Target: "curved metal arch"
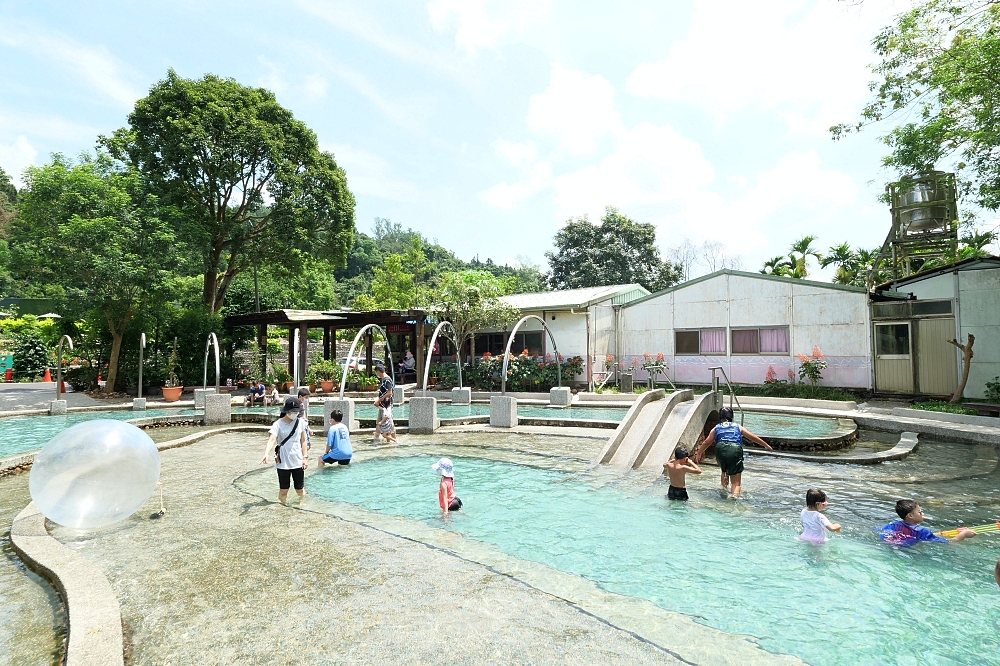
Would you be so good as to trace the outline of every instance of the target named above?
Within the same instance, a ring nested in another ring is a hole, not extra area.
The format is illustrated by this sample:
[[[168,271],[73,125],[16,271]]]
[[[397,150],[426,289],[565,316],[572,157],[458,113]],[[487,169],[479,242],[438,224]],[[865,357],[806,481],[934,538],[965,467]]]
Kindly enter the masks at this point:
[[[376,324],[368,324],[360,329],[351,346],[346,359],[341,380],[341,388],[339,398],[343,400],[345,390],[347,383],[346,379],[352,357],[356,347],[361,337],[368,329],[375,328],[382,334],[385,345],[391,359],[392,352],[386,332],[382,327]],[[395,387],[395,378],[393,364],[390,362],[390,371],[393,383]],[[372,370],[366,368],[366,372]]]
[[[432,360],[434,344],[441,330],[446,326],[451,330],[450,338],[458,350],[459,346],[456,341],[457,339],[457,333],[449,321],[443,321],[438,324],[433,333],[428,344],[428,352],[422,386],[426,393],[430,366]],[[459,389],[463,388],[462,381],[461,361],[456,361],[458,384]]]
[[[519,320],[512,330],[504,353],[502,369],[502,379],[501,394],[505,394],[506,379],[508,370],[508,362],[510,354],[510,348],[516,333],[521,326],[530,319],[538,320],[547,334],[552,345],[554,354],[557,364],[557,385],[561,388],[561,363],[555,339],[545,322],[542,318],[535,315],[527,315]]]
[[[68,340],[70,351],[74,350],[73,342],[69,335],[64,334],[60,339],[58,344],[57,359],[56,397],[57,401],[61,399],[62,373],[62,362],[63,342]]]
[[[215,387],[217,392],[219,388],[220,372],[220,355],[218,339],[214,332],[210,332],[207,337],[204,359],[203,388],[207,389],[207,375],[208,369],[209,349],[214,346],[215,357]]]
[[[143,355],[147,342],[145,333],[143,331],[140,336],[139,358],[138,371],[138,382],[137,397],[141,399],[142,395],[143,381],[142,383],[143,361]]]

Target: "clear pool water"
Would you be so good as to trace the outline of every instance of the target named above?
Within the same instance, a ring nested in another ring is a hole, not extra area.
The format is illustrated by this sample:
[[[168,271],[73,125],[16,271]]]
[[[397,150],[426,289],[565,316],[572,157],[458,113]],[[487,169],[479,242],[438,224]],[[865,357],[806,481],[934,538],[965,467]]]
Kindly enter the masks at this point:
[[[719,495],[712,467],[689,484],[692,501],[686,504],[665,501],[666,486],[660,478],[624,476],[602,468],[573,472],[547,467],[460,456],[462,451],[438,445],[431,455],[384,457],[309,475],[308,490],[330,500],[353,503],[370,510],[408,517],[495,545],[506,553],[588,578],[613,592],[644,598],[662,607],[692,615],[712,627],[757,637],[766,650],[797,655],[811,664],[1000,664],[1000,591],[993,580],[992,565],[1000,555],[1000,536],[982,536],[964,544],[925,544],[905,550],[881,545],[871,527],[890,520],[892,503],[899,497],[918,496],[934,527],[1000,518],[996,452],[992,448],[930,443],[905,461],[867,468],[754,458],[748,462],[744,499],[732,503]],[[805,489],[819,485],[831,495],[830,518],[844,525],[844,533],[819,548],[795,540]],[[436,505],[437,478],[429,467],[440,453],[451,454],[456,464],[456,490],[467,506],[461,513],[443,521]],[[908,485],[920,475],[928,482]]]
[[[534,405],[518,405],[518,413],[520,417],[621,421],[628,410],[624,408],[575,407],[563,408],[552,408]],[[444,419],[471,416],[489,416],[489,404],[455,405],[444,403],[438,403],[438,417]],[[365,419],[374,419],[378,410],[368,401],[355,403],[355,417]],[[277,418],[278,408],[240,408],[234,408],[233,412],[253,412],[270,414]],[[408,418],[408,404],[393,407],[394,418]],[[322,406],[310,406],[309,415],[323,416]]]
[[[0,419],[0,458],[40,448],[46,444],[51,438],[64,429],[82,422],[97,419],[106,419],[125,420],[174,414],[196,414],[195,410],[159,409],[152,409],[142,412],[136,412],[129,410],[103,411],[70,413],[64,416],[36,416],[14,417]]]

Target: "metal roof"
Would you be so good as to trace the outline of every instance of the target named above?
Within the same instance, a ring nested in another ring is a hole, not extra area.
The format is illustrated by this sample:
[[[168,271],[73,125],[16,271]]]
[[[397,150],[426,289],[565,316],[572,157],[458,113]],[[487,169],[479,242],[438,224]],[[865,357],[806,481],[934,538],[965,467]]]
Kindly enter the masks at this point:
[[[742,277],[789,283],[797,285],[858,293],[867,293],[867,290],[861,287],[787,277],[733,270],[729,269],[724,269],[683,282],[635,300],[626,305],[631,306],[699,283],[723,275],[732,275]]]
[[[903,285],[955,271],[980,270],[1000,267],[1000,257],[990,256],[986,257],[974,257],[923,271],[875,286],[875,291],[886,291],[890,287]]]
[[[329,326],[337,328],[357,328],[369,323],[382,324],[404,323],[426,317],[426,312],[422,310],[334,311],[324,311],[282,309],[271,311],[233,315],[225,318],[224,322],[227,327],[258,325],[281,325],[290,326],[298,324],[305,324],[311,327]]]
[[[617,306],[648,295],[649,291],[640,285],[636,284],[624,284],[566,290],[513,295],[501,297],[504,302],[523,311],[534,311],[585,308],[597,303],[609,300]]]

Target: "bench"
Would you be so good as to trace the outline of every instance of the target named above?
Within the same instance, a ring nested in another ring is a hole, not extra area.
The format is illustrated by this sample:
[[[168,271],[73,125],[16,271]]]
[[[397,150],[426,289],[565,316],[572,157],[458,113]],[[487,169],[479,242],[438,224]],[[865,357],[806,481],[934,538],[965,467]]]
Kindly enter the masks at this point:
[[[966,402],[962,404],[962,408],[973,409],[981,416],[1000,417],[1000,404],[982,403]]]

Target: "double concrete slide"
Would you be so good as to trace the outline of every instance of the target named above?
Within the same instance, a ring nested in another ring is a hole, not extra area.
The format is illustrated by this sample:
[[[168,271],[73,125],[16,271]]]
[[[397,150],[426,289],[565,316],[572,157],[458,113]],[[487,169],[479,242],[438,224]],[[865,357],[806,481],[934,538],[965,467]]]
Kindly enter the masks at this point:
[[[669,459],[676,447],[681,444],[692,450],[697,444],[710,417],[722,407],[722,393],[710,392],[697,396],[690,390],[682,390],[667,394],[660,388],[645,393],[634,403],[598,457],[597,462],[624,469],[658,469]]]

